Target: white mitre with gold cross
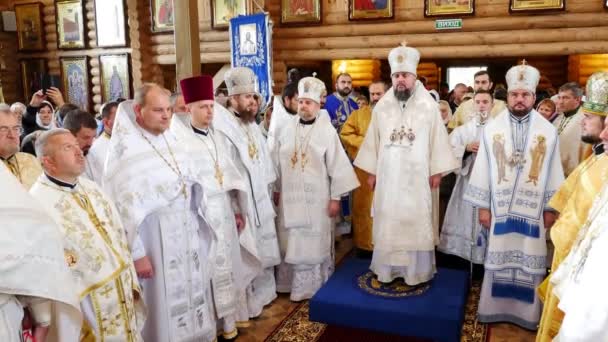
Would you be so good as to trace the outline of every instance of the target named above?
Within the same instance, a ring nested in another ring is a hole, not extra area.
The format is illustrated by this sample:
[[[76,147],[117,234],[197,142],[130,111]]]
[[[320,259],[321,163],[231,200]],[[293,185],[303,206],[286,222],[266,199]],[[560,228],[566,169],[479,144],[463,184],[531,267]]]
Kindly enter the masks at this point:
[[[257,78],[252,69],[245,67],[236,67],[229,70],[225,73],[224,78],[228,91],[229,96],[243,94],[253,93],[257,93]]]
[[[400,46],[395,48],[391,50],[389,54],[388,59],[391,69],[391,75],[400,72],[406,72],[411,73],[415,75],[417,74],[417,68],[420,58],[420,54],[418,50],[411,47],[407,47],[405,42]]]
[[[540,75],[539,70],[527,64],[524,59],[521,65],[514,66],[507,71],[506,76],[506,80],[508,87],[508,91],[519,90],[525,90],[535,94],[536,90],[538,84],[540,79]]]
[[[306,98],[319,103],[323,92],[326,90],[325,84],[320,80],[314,77],[305,77],[300,80],[298,84],[298,98],[302,99]]]

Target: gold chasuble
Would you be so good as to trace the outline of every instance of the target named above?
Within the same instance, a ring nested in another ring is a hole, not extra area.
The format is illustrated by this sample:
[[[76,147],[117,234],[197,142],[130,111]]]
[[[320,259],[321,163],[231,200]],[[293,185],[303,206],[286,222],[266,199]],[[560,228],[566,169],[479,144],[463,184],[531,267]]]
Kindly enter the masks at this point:
[[[28,191],[36,181],[42,172],[42,169],[38,160],[33,155],[26,153],[19,152],[6,159],[0,158],[10,171]]]
[[[59,225],[63,239],[65,259],[75,280],[84,318],[80,341],[113,341],[120,342],[143,341],[140,334],[145,318],[143,302],[139,298],[141,293],[129,248],[126,235],[116,209],[95,184],[82,176],[74,187],[51,178],[43,174],[33,186],[31,192],[45,207]]]
[[[608,155],[600,153],[588,158],[573,171],[550,201],[548,205],[560,213],[559,218],[550,230],[551,237],[555,247],[554,255],[551,269],[555,271],[570,251],[580,229],[584,224],[586,220],[594,199],[601,189],[603,184],[608,180]],[[553,287],[549,282],[548,276],[538,289],[540,297],[544,304],[541,322],[537,337],[538,342],[551,341],[558,332],[564,315],[558,307],[559,300],[553,293]]]
[[[371,209],[373,198],[373,192],[367,185],[367,173],[359,168],[355,167],[355,172],[361,186],[353,191],[353,207],[352,211],[354,235],[354,243],[357,248],[369,251],[373,251],[372,234],[372,224]],[[340,133],[341,140],[348,155],[351,160],[355,159],[365,136],[371,120],[372,109],[369,105],[353,112],[344,124]]]

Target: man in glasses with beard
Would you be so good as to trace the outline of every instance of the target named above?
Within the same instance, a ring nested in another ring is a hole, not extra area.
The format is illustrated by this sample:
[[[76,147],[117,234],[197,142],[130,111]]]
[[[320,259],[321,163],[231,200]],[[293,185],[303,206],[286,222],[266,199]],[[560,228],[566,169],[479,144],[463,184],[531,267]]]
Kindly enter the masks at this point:
[[[387,283],[402,277],[407,285],[414,286],[431,280],[435,273],[435,245],[438,241],[438,224],[432,215],[438,213],[432,209],[434,203],[438,208],[438,189],[442,175],[457,168],[458,164],[450,148],[447,131],[444,126],[437,103],[420,82],[416,80],[416,69],[421,55],[415,48],[400,46],[391,51],[388,57],[391,70],[392,86],[374,107],[371,122],[354,165],[368,173],[368,185],[375,190],[373,206],[373,251],[371,268],[380,282]]]

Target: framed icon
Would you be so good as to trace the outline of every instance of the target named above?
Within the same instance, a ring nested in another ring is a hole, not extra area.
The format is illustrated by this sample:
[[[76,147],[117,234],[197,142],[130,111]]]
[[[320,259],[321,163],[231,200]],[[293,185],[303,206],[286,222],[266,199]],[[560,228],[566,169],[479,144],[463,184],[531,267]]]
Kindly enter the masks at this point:
[[[474,0],[460,0],[456,1],[434,0],[424,0],[425,8],[425,13],[424,13],[426,17],[443,16],[452,16],[456,15],[461,16],[474,14]]]
[[[60,58],[61,72],[64,94],[66,97],[67,102],[74,104],[81,108],[83,110],[88,111],[90,107],[90,93],[88,67],[88,57],[84,56],[85,57],[64,57]]]
[[[561,11],[565,10],[565,0],[536,0],[532,1],[528,0],[510,0],[510,5],[509,9],[511,13],[520,13],[540,11]]]
[[[126,31],[125,0],[95,0],[96,39],[97,39],[97,47],[122,47],[127,46],[128,41]]]
[[[81,0],[68,0],[66,1],[59,1],[55,3],[56,11],[57,39],[59,49],[84,49],[86,40],[84,28],[84,24],[83,5]]]
[[[281,0],[281,24],[292,24],[296,25],[301,24],[317,24],[321,23],[321,0]]]
[[[349,20],[365,20],[386,19],[390,19],[394,17],[394,4],[393,0],[349,0]]]
[[[18,38],[18,47],[19,51],[40,51],[45,49],[44,29],[42,19],[42,3],[27,3],[15,5],[15,13]]]
[[[152,32],[166,32],[174,30],[174,13],[173,0],[151,0],[152,24]]]
[[[126,99],[131,98],[131,86],[130,71],[129,54],[110,54],[99,56],[100,62],[102,98],[104,103],[110,101],[114,101],[120,98]]]
[[[212,20],[212,29],[228,29],[230,19],[237,16],[242,15],[247,15],[248,11],[248,2],[245,0],[235,0],[231,1],[217,0],[211,0]]]
[[[34,59],[24,59],[20,60],[21,75],[22,79],[23,97],[25,101],[29,101],[36,90],[42,89],[42,83],[41,85],[42,76],[48,72],[46,61],[45,59],[38,58]]]

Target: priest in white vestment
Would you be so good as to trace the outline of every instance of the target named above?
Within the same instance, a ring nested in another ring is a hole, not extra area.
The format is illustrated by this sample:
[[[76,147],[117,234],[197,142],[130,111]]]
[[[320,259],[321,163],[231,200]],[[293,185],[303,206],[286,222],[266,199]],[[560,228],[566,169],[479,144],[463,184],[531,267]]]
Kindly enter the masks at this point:
[[[341,144],[339,137],[327,115],[320,115],[320,97],[325,88],[323,82],[313,77],[307,77],[300,80],[298,86],[298,115],[287,121],[275,140],[271,154],[279,175],[276,198],[280,198],[278,229],[282,261],[277,270],[277,291],[290,293],[291,301],[299,301],[311,298],[331,276],[335,266],[333,237],[336,223],[335,218],[339,213],[341,197],[359,186],[354,170]]]
[[[101,111],[103,126],[103,132],[94,141],[86,156],[87,161],[86,170],[86,176],[101,186],[101,182],[110,139],[112,134],[112,130],[118,105],[118,102],[107,102],[102,106]]]
[[[274,267],[280,263],[280,256],[275,225],[275,213],[270,196],[270,187],[277,177],[268,150],[265,139],[255,121],[255,114],[253,108],[256,102],[254,98],[256,91],[256,77],[251,69],[244,67],[238,67],[230,70],[225,74],[225,81],[228,88],[231,104],[231,111],[218,111],[213,120],[214,130],[226,138],[228,154],[239,171],[244,176],[247,190],[246,210],[244,231],[250,230],[253,236],[255,248],[253,256],[260,261],[262,269],[248,285],[246,291],[239,299],[237,318],[242,322],[250,318],[259,316],[264,306],[272,302],[276,297],[276,286],[274,272]],[[248,235],[240,234],[241,244]]]
[[[0,342],[21,342],[23,337],[21,330],[24,313],[23,307],[28,306],[33,319],[34,335],[37,342],[54,341],[78,341],[82,319],[75,283],[65,261],[63,245],[59,231],[55,222],[9,171],[5,166],[0,163],[0,189],[11,196],[0,196],[0,271],[0,335]],[[53,338],[54,333],[49,336],[49,329],[60,332],[59,338]],[[58,314],[52,319],[52,309],[53,305]]]
[[[132,253],[137,273],[141,280],[146,304],[149,309],[143,334],[145,342],[212,341],[217,337],[212,304],[210,274],[215,234],[205,222],[201,207],[204,184],[200,171],[194,167],[184,142],[180,141],[168,130],[172,114],[168,91],[155,84],[147,83],[135,92],[134,100],[122,102],[119,106],[111,139],[103,180],[104,188],[119,206],[119,212],[132,244]]]
[[[474,167],[463,199],[478,207],[480,224],[489,229],[488,248],[484,264],[485,270],[478,313],[478,320],[483,323],[500,322],[510,322],[531,330],[536,330],[540,318],[541,304],[535,290],[545,276],[547,251],[545,227],[551,227],[556,215],[547,204],[564,179],[559,153],[559,143],[556,128],[534,110],[535,92],[540,76],[538,70],[525,64],[510,68],[506,75],[508,86],[507,109],[485,126]]]
[[[85,159],[75,137],[66,129],[52,129],[41,134],[36,141],[36,151],[45,171],[34,185],[30,192],[43,206],[58,224],[63,244],[65,259],[76,285],[75,293],[81,299],[80,306],[84,317],[81,333],[81,341],[143,341],[141,333],[145,320],[145,308],[140,297],[141,293],[128,244],[127,237],[116,208],[95,183],[81,176],[85,168]]]
[[[469,203],[463,200],[463,195],[468,185],[478,151],[481,133],[485,124],[491,120],[491,111],[493,103],[492,93],[487,90],[479,90],[474,96],[472,100],[475,106],[474,117],[462,125],[455,128],[449,135],[450,143],[455,156],[462,165],[456,172],[457,178],[451,197],[448,204],[438,246],[438,250],[444,253],[455,255],[476,264],[483,264],[487,243],[487,230],[483,228],[479,222],[476,208]]]
[[[244,230],[245,224],[242,207],[246,208],[247,194],[245,180],[228,154],[226,138],[215,130],[212,124],[214,112],[227,111],[224,107],[214,102],[213,81],[209,75],[202,75],[181,80],[180,84],[188,113],[182,114],[174,114],[171,123],[171,131],[184,142],[195,165],[203,174],[203,185],[205,189],[204,204],[204,215],[217,234],[218,243],[214,258],[211,278],[216,317],[218,318],[218,330],[224,338],[231,339],[237,337],[236,316],[237,300],[240,294],[244,294],[248,285],[262,269],[260,260],[254,257],[257,253],[254,239],[251,229]],[[239,235],[243,236],[239,243]]]
[[[437,103],[420,82],[416,80],[416,70],[420,56],[418,50],[400,45],[389,53],[393,85],[373,109],[371,123],[354,164],[369,174],[368,185],[375,189],[373,204],[373,252],[371,268],[381,282],[390,282],[398,277],[403,277],[408,286],[430,281],[436,272],[434,249],[439,240],[438,224],[433,217],[439,215],[434,209],[435,197],[438,202],[438,189],[442,175],[458,168],[458,163],[449,146],[448,134],[441,117]],[[433,197],[432,189],[437,195]]]

